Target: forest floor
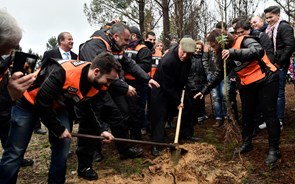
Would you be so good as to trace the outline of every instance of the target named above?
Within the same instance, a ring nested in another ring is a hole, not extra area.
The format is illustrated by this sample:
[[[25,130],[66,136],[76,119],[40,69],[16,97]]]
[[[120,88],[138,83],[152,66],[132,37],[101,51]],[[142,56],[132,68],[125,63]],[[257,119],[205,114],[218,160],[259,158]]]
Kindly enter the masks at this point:
[[[295,113],[290,110],[295,107],[294,89],[292,84],[287,84],[286,89],[286,106],[284,127],[281,134],[281,147],[282,157],[275,166],[270,167],[264,165],[264,160],[267,156],[268,148],[267,133],[266,129],[260,131],[258,135],[253,139],[254,150],[244,155],[233,155],[232,152],[237,143],[232,145],[227,143],[224,138],[226,130],[224,126],[217,129],[212,128],[212,124],[214,124],[209,97],[206,98],[206,108],[207,112],[210,117],[201,125],[195,125],[195,135],[202,138],[200,142],[183,142],[180,147],[188,151],[186,154],[182,155],[177,165],[171,164],[171,150],[165,148],[159,157],[153,157],[150,153],[150,146],[142,146],[145,152],[142,158],[122,160],[120,159],[113,143],[104,145],[103,152],[105,159],[101,162],[94,162],[93,167],[99,175],[99,179],[95,181],[89,181],[81,179],[77,175],[77,159],[74,153],[68,159],[67,178],[66,183],[73,184],[79,183],[92,184],[135,184],[139,183],[154,184],[203,184],[207,183],[222,184],[240,183],[245,184],[286,184],[295,183]],[[50,160],[50,146],[46,135],[38,135],[34,134],[27,151],[25,157],[33,159],[35,162],[33,166],[20,169],[18,180],[18,184],[47,183],[47,177]],[[167,129],[168,140],[173,143],[174,128]],[[71,150],[75,151],[76,140],[74,137]],[[145,134],[144,139],[149,141],[149,136]],[[73,131],[77,130],[76,124]],[[0,153],[4,150],[0,149]]]

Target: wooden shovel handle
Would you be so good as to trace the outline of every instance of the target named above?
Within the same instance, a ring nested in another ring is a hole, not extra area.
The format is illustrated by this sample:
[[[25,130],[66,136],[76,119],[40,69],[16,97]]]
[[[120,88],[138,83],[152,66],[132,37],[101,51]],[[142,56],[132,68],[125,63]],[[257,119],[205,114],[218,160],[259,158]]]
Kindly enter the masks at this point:
[[[180,130],[181,120],[182,112],[183,108],[182,107],[180,108],[179,109],[177,120],[176,130],[175,135],[174,144],[178,144],[179,134]],[[182,90],[181,103],[185,102],[184,101],[185,89]]]

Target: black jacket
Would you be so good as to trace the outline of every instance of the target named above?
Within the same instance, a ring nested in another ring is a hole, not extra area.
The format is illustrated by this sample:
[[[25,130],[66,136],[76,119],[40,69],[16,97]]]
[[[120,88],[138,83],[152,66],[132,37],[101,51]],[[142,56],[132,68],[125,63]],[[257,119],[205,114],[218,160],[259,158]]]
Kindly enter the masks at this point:
[[[233,70],[238,67],[236,63],[237,61],[242,63],[247,62],[253,60],[259,60],[263,57],[264,53],[264,49],[262,47],[254,38],[248,37],[243,40],[241,47],[241,49],[229,49],[230,53],[230,56],[228,60],[229,60],[227,64],[227,71],[229,74],[231,70]],[[223,60],[219,58],[219,60],[217,57],[216,66],[217,69],[213,74],[212,80],[208,81],[208,84],[203,88],[201,92],[205,95],[207,94],[217,85],[223,80]]]
[[[147,47],[145,46],[139,50],[137,54],[131,54],[133,53],[128,54],[129,58],[130,58],[136,62],[146,73],[149,73],[151,71],[152,63],[152,55],[151,50]],[[144,45],[145,44],[141,43],[141,40],[137,40],[134,47],[129,47],[129,49],[134,50],[137,45],[142,44]]]
[[[12,108],[13,102],[9,94],[7,87],[9,79],[9,75],[7,73],[6,76],[5,74],[0,82],[0,116],[10,116],[11,106]],[[8,61],[9,58],[10,60],[10,57],[6,58],[6,60],[4,60],[0,55],[0,63]]]
[[[88,101],[92,102],[90,98],[86,98],[79,102],[74,101],[69,95],[64,95],[63,86],[65,82],[65,71],[60,65],[53,62],[47,62],[51,64],[43,67],[41,74],[37,78],[33,85],[33,86],[40,87],[35,99],[35,106],[31,105],[24,97],[20,99],[17,103],[22,106],[31,110],[34,110],[41,118],[42,123],[52,132],[58,137],[64,132],[65,128],[59,121],[56,117],[58,111],[62,108],[67,108],[71,107],[76,104],[84,101]],[[81,74],[80,87],[81,92],[84,96],[90,89],[92,84],[88,81],[87,77],[88,73],[89,65],[84,67]],[[82,117],[89,121],[93,121],[97,122],[102,131],[104,131],[103,127],[100,123],[95,110],[88,108],[82,108],[80,109],[89,112],[87,117]],[[55,109],[53,105],[57,100],[60,106]],[[96,104],[92,104],[91,108],[92,107],[96,107]]]
[[[284,21],[281,21],[278,27],[276,39],[276,48],[275,55],[276,59],[275,63],[276,63],[281,67],[287,69],[289,69],[288,68],[290,64],[290,58],[295,48],[295,41],[293,28],[289,25],[289,23],[283,20]],[[272,41],[274,40],[272,39],[271,39]]]
[[[271,39],[269,37],[266,33],[258,31],[259,30],[252,30],[250,34],[252,36],[258,38],[258,40],[261,45],[266,52],[266,54],[270,60],[272,64],[273,63],[275,62],[275,60],[274,50]]]
[[[42,60],[42,64],[46,58],[50,58],[63,59],[63,58],[59,50],[59,48],[54,49],[50,50],[44,52]],[[77,58],[77,54],[73,53],[75,52],[70,51],[71,57],[72,60],[76,60]]]
[[[179,60],[178,53],[178,46],[173,46],[175,47],[170,48],[168,52],[169,53],[166,53],[157,67],[154,76],[154,80],[156,80],[160,85],[160,90],[163,90],[166,95],[166,97],[170,100],[172,104],[178,106],[180,103],[182,90],[187,83],[187,79],[190,71],[191,63],[191,59],[188,60],[184,62]]]
[[[187,87],[192,93],[196,93],[200,91],[201,91],[206,83],[207,83],[207,79],[204,67],[202,61],[202,54],[198,55],[194,54],[192,57],[191,61],[192,63],[188,78]]]
[[[84,43],[79,46],[79,56],[80,60],[91,61],[93,60],[95,56],[102,52],[107,51],[107,50],[106,46],[102,40],[98,39],[90,39]],[[150,78],[147,73],[140,68],[134,61],[127,57],[127,54],[124,53],[122,58],[118,60],[122,66],[122,69],[126,72],[130,73],[131,74],[137,79],[143,81],[147,83]],[[112,82],[109,88],[110,90],[114,90],[124,95],[127,93],[129,85],[125,82],[119,79]],[[109,43],[111,48],[113,52],[120,52],[120,50],[117,50],[114,45],[113,41],[106,37],[106,34],[104,29],[97,31],[90,37],[96,36],[100,36],[106,41]]]

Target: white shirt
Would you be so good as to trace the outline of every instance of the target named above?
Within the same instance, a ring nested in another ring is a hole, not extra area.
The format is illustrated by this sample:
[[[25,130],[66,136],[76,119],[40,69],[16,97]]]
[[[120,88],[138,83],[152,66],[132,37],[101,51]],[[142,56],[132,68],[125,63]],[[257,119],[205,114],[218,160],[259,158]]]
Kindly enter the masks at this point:
[[[66,52],[59,47],[59,50],[63,59],[66,60],[71,60],[71,56],[70,51],[68,52]],[[68,59],[67,57],[65,53],[68,53]]]

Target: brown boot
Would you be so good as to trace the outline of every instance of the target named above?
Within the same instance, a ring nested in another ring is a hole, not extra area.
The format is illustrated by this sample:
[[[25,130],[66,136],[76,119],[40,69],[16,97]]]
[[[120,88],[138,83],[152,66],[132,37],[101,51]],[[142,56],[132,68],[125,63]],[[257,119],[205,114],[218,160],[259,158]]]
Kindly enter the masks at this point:
[[[224,120],[216,120],[215,124],[212,125],[213,128],[218,128],[222,126],[224,122],[222,121]]]

